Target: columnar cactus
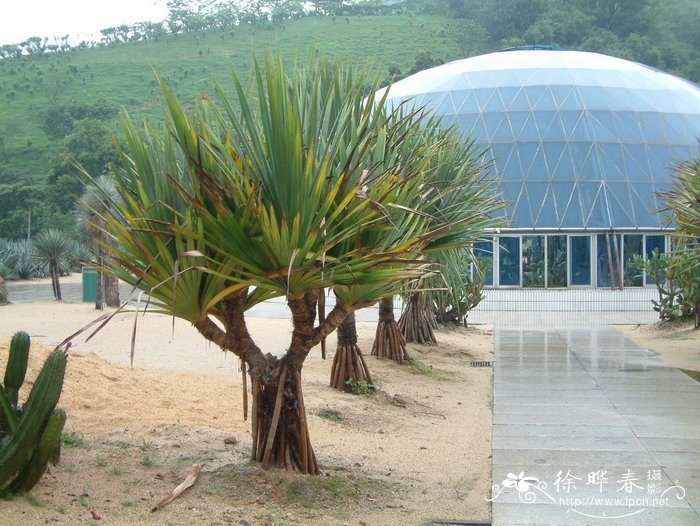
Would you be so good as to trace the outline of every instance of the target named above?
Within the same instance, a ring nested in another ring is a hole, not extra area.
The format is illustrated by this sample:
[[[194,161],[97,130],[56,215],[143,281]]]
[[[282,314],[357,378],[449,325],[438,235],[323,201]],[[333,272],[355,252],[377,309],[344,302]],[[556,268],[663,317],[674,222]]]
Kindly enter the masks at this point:
[[[20,408],[18,404],[18,395],[26,373],[30,343],[29,336],[25,333],[18,333],[13,337],[4,380],[4,385],[0,385],[0,401],[4,418],[3,430],[0,436],[0,495],[30,490],[40,478],[60,444],[60,438],[66,417],[65,413],[56,407],[62,388],[66,364],[66,353],[59,350],[53,351],[46,360],[25,402]]]

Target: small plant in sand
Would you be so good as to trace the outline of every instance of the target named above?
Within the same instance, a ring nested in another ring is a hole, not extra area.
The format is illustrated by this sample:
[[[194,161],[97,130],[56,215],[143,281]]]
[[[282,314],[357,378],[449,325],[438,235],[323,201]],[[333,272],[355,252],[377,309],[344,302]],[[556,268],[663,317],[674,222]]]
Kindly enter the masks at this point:
[[[360,395],[372,393],[374,390],[374,385],[367,381],[363,380],[357,381],[352,379],[348,379],[346,383],[353,394]]]

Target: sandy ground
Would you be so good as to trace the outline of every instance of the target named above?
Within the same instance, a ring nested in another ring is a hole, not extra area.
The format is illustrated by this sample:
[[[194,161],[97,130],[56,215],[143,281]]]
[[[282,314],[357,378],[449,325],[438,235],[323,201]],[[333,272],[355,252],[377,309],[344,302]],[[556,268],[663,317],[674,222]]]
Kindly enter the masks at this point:
[[[357,396],[332,391],[327,385],[335,339],[328,340],[329,360],[322,361],[319,348],[313,350],[302,371],[311,438],[323,473],[320,477],[306,477],[273,469],[265,471],[249,462],[251,440],[248,422],[243,422],[239,361],[210,346],[187,324],[177,321],[172,339],[171,319],[151,314],[139,319],[134,370],[128,367],[133,316],[119,316],[89,342],[79,336],[71,353],[61,403],[68,413],[67,429],[85,437],[76,447],[63,446],[61,463],[44,476],[31,495],[3,504],[3,524],[94,524],[89,510],[99,511],[105,524],[322,524],[389,525],[422,524],[433,518],[489,519],[491,432],[492,382],[491,369],[468,367],[470,360],[492,359],[493,341],[489,330],[458,330],[440,333],[437,347],[408,347],[420,365],[403,367],[368,357],[378,394]],[[20,328],[33,336],[31,379],[35,373],[49,346],[53,346],[97,316],[91,305],[50,303],[0,306],[0,363],[6,359],[9,336]],[[263,350],[280,354],[292,333],[288,321],[251,318],[251,332]],[[194,461],[206,464],[195,487],[164,509],[151,514],[151,507],[181,481]],[[375,325],[359,322],[360,345],[368,355]],[[328,409],[340,412],[334,420],[319,414]],[[396,393],[406,401],[405,408],[392,401]],[[238,443],[225,446],[224,439],[233,435]]]
[[[700,329],[695,330],[692,321],[687,320],[668,322],[660,322],[655,324],[631,326],[616,326],[616,329],[622,332],[631,339],[644,347],[652,349],[659,353],[666,364],[672,367],[694,371],[700,371]]]

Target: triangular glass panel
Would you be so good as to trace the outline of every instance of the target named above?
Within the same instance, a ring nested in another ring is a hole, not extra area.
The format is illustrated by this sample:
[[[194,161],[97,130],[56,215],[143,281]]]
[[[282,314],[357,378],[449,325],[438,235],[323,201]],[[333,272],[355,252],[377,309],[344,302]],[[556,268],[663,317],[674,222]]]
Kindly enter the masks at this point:
[[[520,87],[508,86],[504,87],[497,88],[497,92],[499,93],[505,109],[506,111],[512,109],[512,104],[514,100],[520,91]]]
[[[505,111],[505,106],[497,90],[494,90],[494,94],[488,101],[485,105],[483,111],[486,112],[501,112]]]
[[[512,143],[515,139],[510,124],[507,113],[504,113],[501,121],[497,129],[491,138],[491,143]]]
[[[632,200],[628,183],[612,182],[606,183],[607,189],[607,194],[612,225],[614,228],[633,227],[637,225],[634,217],[634,210],[632,204]]]
[[[545,87],[538,100],[533,104],[533,110],[542,111],[552,111],[557,109],[557,105],[553,97],[550,87]]]
[[[557,106],[561,110],[582,110],[585,108],[576,88],[574,87],[569,93],[564,101]]]
[[[540,70],[536,68],[531,69],[515,69],[514,72],[519,84],[523,86],[531,85],[531,79],[536,78],[540,72]]]
[[[657,112],[638,112],[637,116],[642,132],[644,139],[647,143],[664,143],[666,140],[664,132],[664,127],[663,118],[661,114]]]
[[[534,109],[535,105],[547,88],[547,86],[539,85],[535,86],[527,86],[523,88],[527,94],[529,100],[531,104],[531,109]]]
[[[641,130],[639,128],[638,121],[635,112],[629,112],[624,111],[613,113],[618,134],[620,141],[625,143],[642,142]]]
[[[508,109],[510,111],[528,111],[532,108],[529,100],[523,87],[520,89],[512,101]]]
[[[600,183],[590,184],[593,188],[598,184],[598,193],[594,203],[588,216],[585,221],[585,226],[589,228],[611,228],[612,226],[609,210],[609,205],[607,197],[605,185]],[[581,188],[582,195],[587,191],[585,188]],[[585,215],[585,210],[582,204],[582,208]],[[585,187],[587,183],[582,184]]]
[[[466,137],[472,137],[474,129],[480,114],[474,113],[459,114],[458,121],[461,129],[464,133]]]
[[[539,146],[537,142],[516,142],[515,146],[519,154],[519,156],[523,170],[523,177],[527,178],[530,165],[535,154]]]
[[[583,216],[581,210],[579,190],[575,185],[572,197],[562,215],[561,226],[565,228],[579,228],[585,226]]]
[[[551,191],[555,199],[555,206],[557,211],[557,215],[561,221],[563,218],[564,213],[568,207],[571,200],[575,200],[578,207],[578,196],[574,195],[575,183],[573,182],[561,182],[557,181],[550,184]]]
[[[609,111],[609,106],[606,90],[595,86],[578,86],[577,88],[584,108],[590,111]]]
[[[520,132],[520,134],[516,136],[516,141],[540,142],[540,137],[539,132],[537,128],[534,116],[530,111],[528,118]]]
[[[668,180],[670,171],[671,171],[673,162],[671,159],[668,146],[661,144],[648,144],[646,147],[650,168],[650,173],[654,181],[663,181]]]
[[[556,143],[543,143],[543,149],[545,157],[547,163],[548,171],[551,177],[553,176],[555,169],[558,164],[564,150],[564,144],[560,143]]]
[[[566,132],[566,136],[564,136],[568,138],[572,133],[576,127],[579,121],[582,117],[583,113],[582,111],[573,111],[569,110],[567,111],[560,111],[559,113],[562,120],[562,123]]]
[[[539,228],[558,228],[561,226],[557,211],[554,195],[549,188],[546,192],[545,197],[538,214],[536,218],[536,222],[535,226]]]
[[[684,144],[688,142],[688,134],[685,126],[686,124],[682,116],[677,114],[663,114],[664,133],[666,140],[669,144]]]
[[[549,87],[558,110],[560,108],[568,96],[571,91],[573,90],[573,86],[559,85],[553,85]]]
[[[509,143],[510,144],[492,144],[491,149],[496,161],[499,165],[499,166],[503,167],[507,161],[513,149],[513,145]]]
[[[520,134],[529,116],[529,112],[523,111],[514,112],[507,112],[505,117],[509,119],[514,136],[517,138]]]
[[[534,111],[533,114],[540,136],[544,140],[547,131],[550,127],[556,115],[556,111],[548,110],[540,110],[538,111]]]
[[[514,71],[510,69],[505,69],[501,70],[496,70],[492,71],[492,78],[494,85],[499,86],[519,86],[520,83]]]
[[[520,194],[522,190],[522,182],[504,182],[501,184],[503,200],[508,203],[507,210],[507,215],[509,218],[512,217],[513,212],[513,208],[517,203],[519,199]]]
[[[590,180],[600,179],[597,163],[597,156],[594,150],[593,144],[588,142],[573,142],[568,144],[574,164],[577,179]]]
[[[566,134],[559,112],[555,112],[549,127],[544,130],[540,127],[541,137],[544,142],[565,142]]]
[[[435,109],[436,113],[441,115],[450,114],[454,114],[455,110],[453,101],[449,93],[442,93],[434,95],[431,101],[427,106],[432,109]]]
[[[626,155],[625,160],[628,176],[630,179],[647,181],[651,182],[652,180],[649,169],[649,165],[646,148],[644,144],[628,144],[623,147],[630,155],[634,161],[634,163],[631,174],[630,163]]]
[[[521,191],[518,201],[514,207],[513,212],[511,217],[513,222],[512,226],[521,228],[534,227],[534,220],[531,214],[529,201],[527,191]]]
[[[525,188],[528,195],[532,217],[536,220],[537,219],[548,192],[548,182],[536,182],[528,181]]]
[[[504,166],[503,172],[502,176],[504,180],[513,180],[524,181],[524,176],[522,166],[521,166],[519,154],[517,149],[514,144],[511,153]]]
[[[482,116],[488,134],[489,142],[493,142],[493,138],[502,121],[505,120],[503,112],[484,112]]]
[[[463,113],[477,113],[478,111],[474,96],[473,91],[469,90],[453,90],[451,94],[455,107],[456,113],[460,114]]]
[[[638,183],[630,185],[631,193],[631,203],[634,213],[636,222],[636,226],[641,227],[655,226],[661,218],[661,214],[658,214],[659,206],[654,196],[655,189],[654,185],[645,183]]]
[[[588,121],[588,117],[587,112],[583,112],[575,127],[571,132],[568,137],[569,141],[580,142],[589,142],[593,140],[593,138]]]
[[[613,143],[600,143],[598,147],[600,155],[601,168],[606,177],[607,180],[627,180],[623,153],[621,145]]]
[[[551,175],[553,180],[566,181],[574,181],[576,178],[576,173],[572,159],[569,145],[565,145],[564,150],[557,165]]]
[[[550,174],[547,168],[543,147],[539,145],[536,150],[530,164],[527,168],[526,179],[531,180],[546,181],[550,179]],[[523,165],[527,164],[525,161]]]
[[[474,93],[477,103],[479,111],[483,112],[486,105],[489,101],[491,97],[495,94],[493,89],[475,89]]]
[[[589,226],[588,222],[591,215],[594,210],[598,196],[602,187],[602,183],[598,182],[593,183],[583,182],[578,184],[577,188],[581,208],[583,212],[583,220],[578,226],[588,227]],[[567,222],[568,227],[576,226]],[[595,211],[600,214],[601,210]]]
[[[612,116],[610,112],[596,111],[592,112],[588,112],[590,128],[593,140],[597,142],[617,142],[618,138],[617,133]]]

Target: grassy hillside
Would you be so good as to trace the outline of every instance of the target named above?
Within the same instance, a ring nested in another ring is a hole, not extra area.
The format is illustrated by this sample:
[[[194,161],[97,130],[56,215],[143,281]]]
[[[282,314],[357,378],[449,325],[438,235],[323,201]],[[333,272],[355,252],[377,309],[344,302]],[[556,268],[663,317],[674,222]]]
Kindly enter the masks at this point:
[[[237,29],[232,32],[213,31],[178,35],[156,42],[117,45],[113,47],[80,50],[0,61],[0,140],[4,140],[5,159],[0,151],[0,184],[17,173],[27,173],[32,180],[44,180],[56,155],[56,146],[42,130],[43,119],[51,106],[74,101],[105,104],[125,109],[134,116],[159,116],[160,95],[153,69],[157,69],[184,100],[212,91],[213,79],[230,86],[230,69],[246,74],[254,53],[260,55],[268,50],[281,52],[285,56],[307,58],[315,50],[327,55],[351,58],[358,61],[368,60],[382,73],[392,64],[406,72],[420,50],[429,50],[444,59],[458,58],[456,45],[437,35],[447,19],[431,16],[394,16],[389,17],[308,18],[286,22],[281,26],[264,29]],[[0,231],[0,238],[11,234]]]

